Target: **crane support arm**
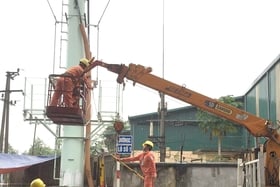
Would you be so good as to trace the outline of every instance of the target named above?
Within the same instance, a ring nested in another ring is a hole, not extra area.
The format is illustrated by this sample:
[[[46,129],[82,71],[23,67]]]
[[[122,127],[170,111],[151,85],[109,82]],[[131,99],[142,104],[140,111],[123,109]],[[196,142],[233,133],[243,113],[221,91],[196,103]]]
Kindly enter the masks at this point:
[[[267,120],[249,113],[245,111],[206,96],[189,89],[184,86],[175,84],[169,81],[149,73],[153,70],[149,67],[145,67],[141,65],[129,64],[129,66],[123,65],[111,64],[107,64],[103,62],[99,61],[95,61],[96,65],[98,65],[106,68],[110,71],[118,74],[117,83],[123,83],[125,77],[135,83],[133,84],[138,83],[148,87],[185,102],[211,113],[224,118],[241,125],[245,127],[251,134],[257,137],[268,137],[279,143],[279,139],[278,135],[277,130],[272,128],[270,122]]]

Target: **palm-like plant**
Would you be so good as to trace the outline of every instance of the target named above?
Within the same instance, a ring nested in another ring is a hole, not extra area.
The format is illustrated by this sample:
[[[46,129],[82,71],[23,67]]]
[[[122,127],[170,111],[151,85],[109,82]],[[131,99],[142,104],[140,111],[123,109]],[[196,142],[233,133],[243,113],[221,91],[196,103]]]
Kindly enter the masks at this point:
[[[212,139],[212,137],[217,137],[218,141],[218,156],[221,157],[221,149],[222,141],[223,137],[227,135],[227,133],[233,133],[237,132],[237,128],[236,124],[225,119],[209,113],[202,110],[198,109],[196,116],[199,121],[199,126],[203,131],[205,133],[209,133],[210,139]],[[230,96],[219,97],[219,101],[233,106],[238,108],[242,107],[242,103],[240,102],[235,101],[235,100],[236,99],[231,96]]]

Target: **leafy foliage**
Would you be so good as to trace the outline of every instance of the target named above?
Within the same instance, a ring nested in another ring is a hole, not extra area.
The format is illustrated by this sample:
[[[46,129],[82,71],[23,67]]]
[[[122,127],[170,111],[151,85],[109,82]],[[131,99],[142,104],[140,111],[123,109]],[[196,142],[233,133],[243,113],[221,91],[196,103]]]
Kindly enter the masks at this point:
[[[9,143],[8,148],[8,153],[13,154],[18,154],[18,150],[15,150]]]
[[[116,142],[117,134],[118,134],[115,130],[113,124],[112,126],[108,126],[105,130],[103,134],[104,137],[104,141],[105,145],[109,152],[115,152],[116,146]],[[130,126],[128,122],[124,122],[124,129],[123,129],[121,134],[126,131],[128,132],[130,130]]]
[[[199,126],[202,130],[204,133],[209,134],[210,139],[214,138],[212,137],[217,137],[218,139],[218,150],[220,156],[221,142],[223,137],[225,136],[229,133],[233,133],[237,132],[237,128],[236,124],[228,120],[215,115],[208,112],[206,112],[200,109],[198,109],[196,116],[199,121]],[[243,106],[244,105],[240,102],[236,101],[232,96],[225,96],[219,98],[219,101],[233,106],[239,108]]]
[[[55,150],[52,149],[45,144],[40,138],[36,138],[36,140],[35,140],[33,145],[29,149],[27,154],[32,155],[54,155],[55,151]]]

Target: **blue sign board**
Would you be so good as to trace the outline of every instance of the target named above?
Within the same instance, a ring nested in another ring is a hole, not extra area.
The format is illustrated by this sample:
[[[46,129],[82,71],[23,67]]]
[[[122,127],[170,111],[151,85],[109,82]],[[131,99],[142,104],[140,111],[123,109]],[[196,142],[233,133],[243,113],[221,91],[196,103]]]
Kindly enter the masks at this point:
[[[132,144],[132,136],[130,135],[119,135],[118,138],[118,144]]]
[[[132,150],[132,136],[130,135],[119,135],[118,137],[117,148],[116,146],[117,150],[117,153],[120,154],[131,154]]]
[[[117,153],[120,154],[131,154],[132,149],[132,145],[117,145]]]

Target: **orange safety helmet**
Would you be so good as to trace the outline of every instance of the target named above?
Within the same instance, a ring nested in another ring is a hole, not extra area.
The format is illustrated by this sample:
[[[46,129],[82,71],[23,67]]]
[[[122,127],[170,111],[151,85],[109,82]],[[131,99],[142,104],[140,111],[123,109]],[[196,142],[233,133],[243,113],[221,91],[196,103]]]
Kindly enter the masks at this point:
[[[31,182],[30,187],[45,187],[46,186],[43,181],[39,178],[35,179]]]
[[[144,148],[144,145],[148,145],[152,147],[152,149],[154,145],[152,141],[147,140],[142,144]]]

